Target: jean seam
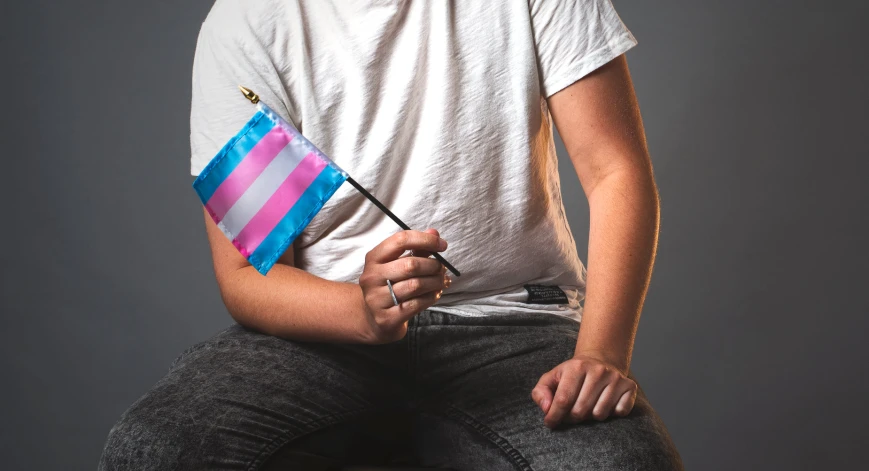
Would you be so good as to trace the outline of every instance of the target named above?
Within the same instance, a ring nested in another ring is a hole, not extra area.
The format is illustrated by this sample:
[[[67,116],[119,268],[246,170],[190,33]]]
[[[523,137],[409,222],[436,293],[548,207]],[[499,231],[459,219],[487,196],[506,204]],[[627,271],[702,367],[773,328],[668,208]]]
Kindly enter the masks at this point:
[[[372,409],[369,405],[367,407],[351,411],[339,413],[331,414],[303,424],[300,428],[302,432],[294,434],[285,431],[266,444],[246,469],[249,471],[254,471],[266,463],[264,462],[273,455],[277,450],[293,441],[330,426],[335,425],[355,415],[359,415]]]
[[[447,404],[444,409],[444,413],[448,419],[456,420],[472,428],[481,434],[502,450],[515,467],[522,471],[534,471],[527,459],[514,447],[509,442],[509,441],[487,426],[483,424],[465,412],[450,404]]]
[[[409,342],[411,350],[411,357],[412,377],[414,384],[418,384],[419,374],[418,366],[419,358],[419,332],[418,328],[414,329],[412,337]]]
[[[414,386],[418,381],[418,371],[417,366],[419,355],[419,347],[418,336],[420,325],[420,316],[426,315],[426,311],[423,311],[413,318],[409,324],[407,335],[408,357],[408,373]]]

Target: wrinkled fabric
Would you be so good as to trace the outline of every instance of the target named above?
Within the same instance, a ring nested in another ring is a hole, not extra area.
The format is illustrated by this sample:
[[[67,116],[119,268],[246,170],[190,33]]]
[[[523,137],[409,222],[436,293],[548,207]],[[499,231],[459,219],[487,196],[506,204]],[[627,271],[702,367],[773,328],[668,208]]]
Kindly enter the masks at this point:
[[[551,118],[544,100],[630,49],[637,43],[608,0],[504,0],[492,1],[366,0],[218,0],[200,29],[194,62],[191,113],[191,173],[196,176],[227,140],[234,135],[250,116],[250,104],[238,93],[238,83],[250,88],[413,229],[437,228],[450,244],[443,256],[463,273],[432,309],[467,316],[544,312],[580,319],[586,275],[566,219],[561,194]],[[351,186],[342,186],[293,243],[295,266],[330,281],[356,282],[363,269],[365,254],[399,229]],[[528,304],[524,284],[557,285],[568,295],[566,304]]]
[[[529,395],[542,374],[573,355],[579,325],[573,320],[546,314],[470,317],[427,311],[412,319],[405,339],[378,346],[297,342],[260,334],[235,325],[185,352],[171,367],[169,373],[125,413],[109,433],[99,470],[208,470],[337,469],[346,464],[382,465],[396,462],[461,470],[681,470],[682,464],[665,427],[641,390],[630,416],[563,426],[553,431],[544,426],[542,413]]]

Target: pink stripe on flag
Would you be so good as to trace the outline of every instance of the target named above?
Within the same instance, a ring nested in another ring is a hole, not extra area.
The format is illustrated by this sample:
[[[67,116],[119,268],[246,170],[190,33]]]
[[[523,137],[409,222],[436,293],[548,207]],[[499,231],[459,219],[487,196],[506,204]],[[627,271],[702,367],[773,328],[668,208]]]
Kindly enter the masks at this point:
[[[262,172],[287,145],[294,137],[286,133],[279,125],[276,125],[258,141],[230,174],[217,188],[205,206],[209,213],[216,222],[220,222],[229,210],[239,199]]]
[[[239,233],[232,242],[246,257],[253,253],[259,245],[277,225],[326,166],[326,162],[312,152],[307,155],[284,181],[278,189],[269,199],[266,203]]]

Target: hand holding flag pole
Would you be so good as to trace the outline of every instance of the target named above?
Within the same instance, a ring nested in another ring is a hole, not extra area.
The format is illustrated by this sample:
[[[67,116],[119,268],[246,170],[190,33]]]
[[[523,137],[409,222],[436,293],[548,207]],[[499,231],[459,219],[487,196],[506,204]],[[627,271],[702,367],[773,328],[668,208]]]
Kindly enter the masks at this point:
[[[404,230],[411,230],[409,226],[408,226],[395,215],[364,188],[354,180],[348,176],[347,181],[397,224]],[[449,270],[457,276],[461,276],[461,273],[440,255],[436,252],[432,252],[433,257],[445,266]]]
[[[370,193],[327,157],[291,125],[264,104],[254,92],[239,85],[242,94],[259,109],[238,134],[229,141],[200,173],[193,185],[208,213],[223,232],[260,273],[266,274],[278,259],[344,181],[348,182],[404,230],[411,229]],[[462,275],[438,253],[431,254],[456,276]]]

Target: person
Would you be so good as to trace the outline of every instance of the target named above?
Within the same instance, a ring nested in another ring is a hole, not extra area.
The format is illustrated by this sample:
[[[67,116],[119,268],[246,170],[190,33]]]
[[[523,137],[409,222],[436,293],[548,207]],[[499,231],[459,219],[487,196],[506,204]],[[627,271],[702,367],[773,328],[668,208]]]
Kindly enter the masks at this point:
[[[681,469],[680,458],[665,427],[630,373],[632,346],[658,243],[659,203],[638,106],[624,55],[636,42],[608,0],[503,0],[499,2],[400,0],[217,0],[200,29],[193,66],[191,121],[191,173],[196,176],[255,111],[236,86],[248,87],[411,226],[428,230],[399,230],[350,185],[343,185],[265,277],[256,272],[206,214],[205,221],[216,278],[224,303],[236,324],[181,354],[164,378],[125,412],[109,434],[99,469],[273,469],[281,459],[288,469],[335,469],[359,459],[352,444],[376,442],[378,426],[403,440],[391,450],[420,465],[472,470]],[[588,271],[581,262],[564,213],[552,127],[556,126],[586,194],[590,212]],[[463,273],[455,277],[430,255],[438,251]]]

